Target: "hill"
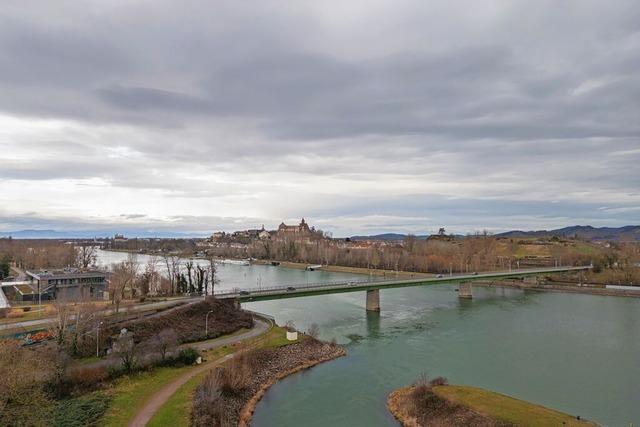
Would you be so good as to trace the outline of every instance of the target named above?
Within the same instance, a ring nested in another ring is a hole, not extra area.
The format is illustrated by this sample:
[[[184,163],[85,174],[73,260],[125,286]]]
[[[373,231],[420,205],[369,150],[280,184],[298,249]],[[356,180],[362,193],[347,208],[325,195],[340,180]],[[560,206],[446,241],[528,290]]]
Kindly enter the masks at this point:
[[[553,230],[548,230],[526,231],[517,230],[496,234],[497,237],[524,238],[547,237],[577,237],[588,240],[599,241],[640,241],[640,226],[608,227],[602,227],[582,226],[576,225]]]

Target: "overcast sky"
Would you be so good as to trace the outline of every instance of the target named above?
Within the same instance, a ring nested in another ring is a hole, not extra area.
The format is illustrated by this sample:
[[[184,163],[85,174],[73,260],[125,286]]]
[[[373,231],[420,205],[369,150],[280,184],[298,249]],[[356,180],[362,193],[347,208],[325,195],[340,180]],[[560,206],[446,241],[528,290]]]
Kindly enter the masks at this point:
[[[338,236],[384,232],[430,233],[442,226],[459,233],[477,230],[537,229],[579,224],[615,226],[640,223],[640,1],[422,1],[242,1],[32,1],[4,0],[0,6],[0,231],[33,228],[78,229],[168,230],[204,233],[297,221],[303,215],[309,222]]]

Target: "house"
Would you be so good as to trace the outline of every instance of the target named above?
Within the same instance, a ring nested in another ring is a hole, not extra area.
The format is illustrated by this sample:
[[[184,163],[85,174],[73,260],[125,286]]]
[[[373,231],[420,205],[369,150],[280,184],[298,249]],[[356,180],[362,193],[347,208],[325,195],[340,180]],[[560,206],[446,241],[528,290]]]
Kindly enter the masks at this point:
[[[73,300],[77,300],[87,298],[101,298],[107,286],[107,273],[102,271],[94,270],[82,270],[74,268],[57,269],[36,271],[26,271],[27,277],[31,286],[36,293],[40,295],[42,299],[54,299],[63,297]]]

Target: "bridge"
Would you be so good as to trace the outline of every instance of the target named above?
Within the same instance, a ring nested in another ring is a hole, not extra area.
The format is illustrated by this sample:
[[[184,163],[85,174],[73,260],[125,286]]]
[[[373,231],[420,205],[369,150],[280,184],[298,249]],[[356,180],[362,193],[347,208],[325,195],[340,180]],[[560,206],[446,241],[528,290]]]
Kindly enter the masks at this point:
[[[589,270],[592,266],[581,266],[579,267],[563,267],[527,269],[458,275],[452,275],[433,277],[425,277],[406,279],[391,279],[381,278],[365,280],[354,280],[324,283],[317,283],[298,285],[286,285],[264,288],[242,289],[235,289],[231,291],[223,291],[214,293],[217,299],[233,299],[239,303],[271,300],[341,293],[366,291],[366,310],[371,311],[380,311],[380,305],[379,290],[385,289],[442,284],[450,284],[454,283],[459,285],[459,297],[464,298],[472,298],[471,282],[478,281],[509,279],[521,279],[548,274]]]

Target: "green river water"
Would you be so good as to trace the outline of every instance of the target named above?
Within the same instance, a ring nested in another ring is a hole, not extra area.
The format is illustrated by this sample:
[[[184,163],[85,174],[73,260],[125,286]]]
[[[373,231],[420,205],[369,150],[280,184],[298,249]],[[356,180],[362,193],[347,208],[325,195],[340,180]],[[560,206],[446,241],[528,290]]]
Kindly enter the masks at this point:
[[[446,376],[451,383],[478,386],[581,416],[608,426],[640,426],[640,299],[556,293],[539,293],[497,288],[474,288],[474,300],[460,301],[452,284],[381,291],[381,314],[366,313],[364,292],[243,304],[247,308],[275,316],[279,324],[292,319],[301,331],[314,322],[320,325],[322,338],[335,339],[346,346],[348,355],[286,378],[272,387],[257,406],[253,426],[398,426],[385,407],[386,396],[392,389],[412,383],[424,372],[431,376]],[[220,288],[249,287],[337,280],[361,276],[322,272],[308,272],[277,267],[224,265],[219,268]],[[101,262],[108,263],[124,258],[123,254],[101,253]]]

